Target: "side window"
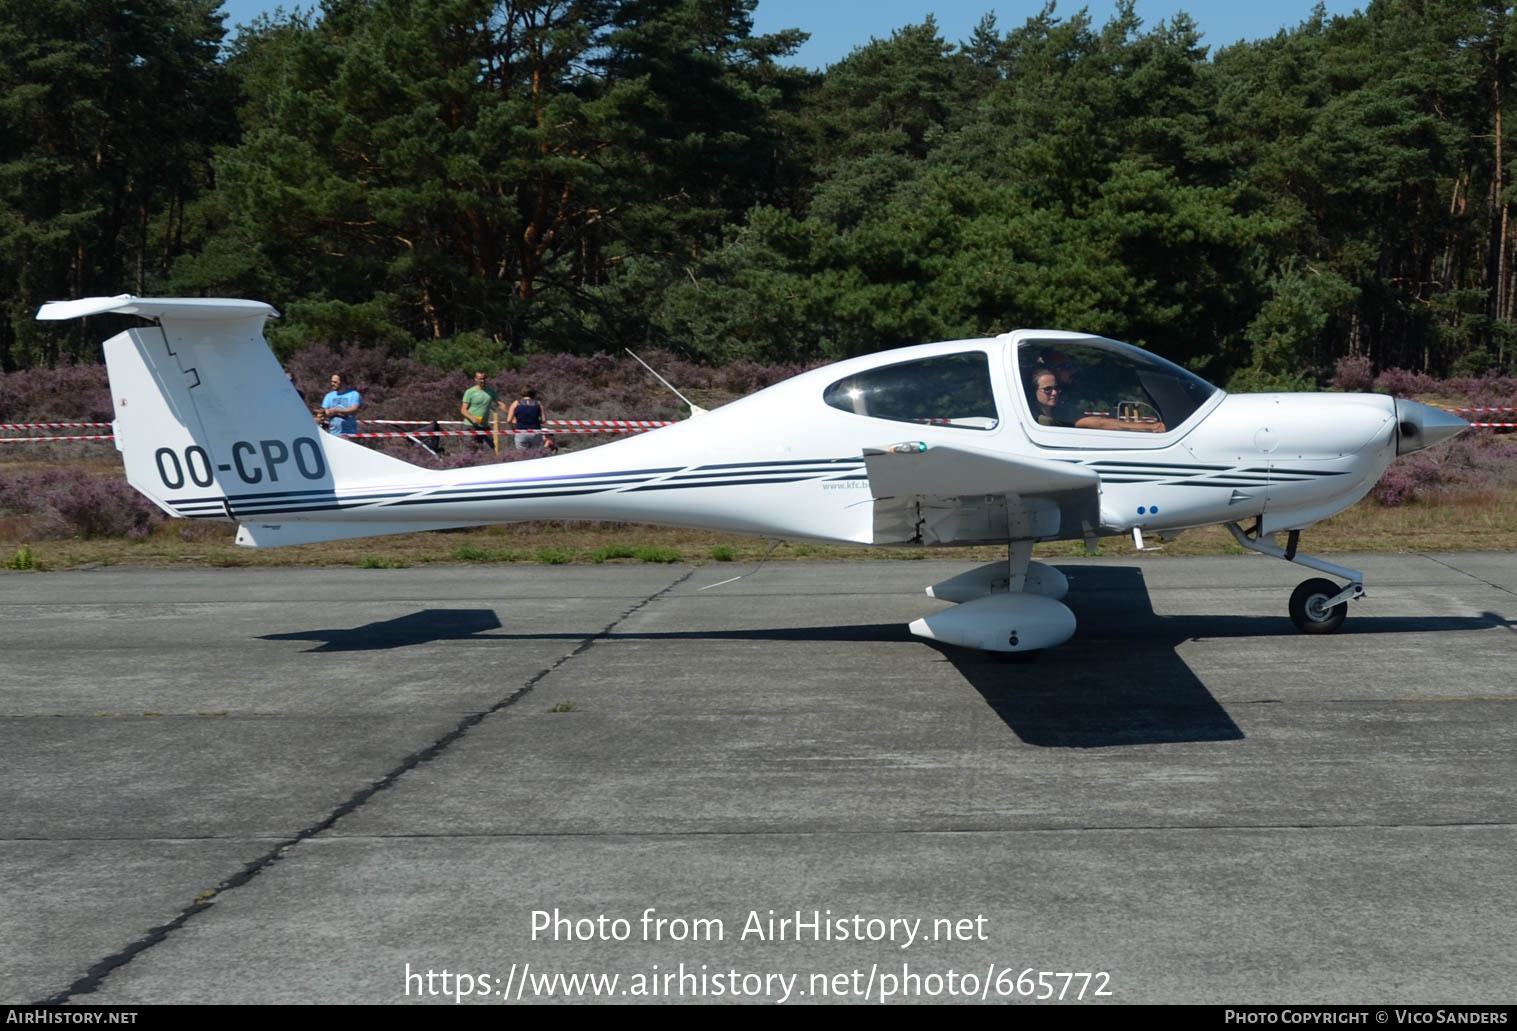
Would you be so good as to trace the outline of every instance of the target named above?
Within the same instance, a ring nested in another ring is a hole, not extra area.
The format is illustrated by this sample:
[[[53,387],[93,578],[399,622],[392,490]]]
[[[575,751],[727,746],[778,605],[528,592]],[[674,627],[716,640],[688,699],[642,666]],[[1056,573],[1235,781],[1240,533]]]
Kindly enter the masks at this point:
[[[859,415],[895,421],[943,425],[984,430],[996,428],[999,420],[992,392],[988,357],[984,352],[976,351],[924,359],[869,370],[831,384],[824,393],[824,401],[830,406]]]

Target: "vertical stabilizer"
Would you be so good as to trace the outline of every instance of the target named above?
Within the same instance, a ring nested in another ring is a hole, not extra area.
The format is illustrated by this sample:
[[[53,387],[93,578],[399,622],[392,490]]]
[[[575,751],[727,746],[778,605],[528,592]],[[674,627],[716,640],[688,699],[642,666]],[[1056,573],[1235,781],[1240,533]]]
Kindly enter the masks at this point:
[[[114,432],[130,483],[172,516],[238,518],[240,507],[257,507],[277,498],[301,507],[332,508],[338,489],[416,473],[416,467],[321,431],[263,339],[263,324],[278,313],[265,303],[241,300],[135,298],[124,296],[44,304],[38,319],[66,319],[107,313],[132,314],[157,320],[158,326],[129,329],[109,339],[104,346],[115,411]]]

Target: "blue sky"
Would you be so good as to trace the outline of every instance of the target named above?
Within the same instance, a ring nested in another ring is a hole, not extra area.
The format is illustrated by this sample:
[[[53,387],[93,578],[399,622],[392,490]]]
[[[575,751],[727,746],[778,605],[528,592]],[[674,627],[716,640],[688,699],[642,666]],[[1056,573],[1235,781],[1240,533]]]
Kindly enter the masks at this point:
[[[976,23],[987,12],[994,11],[1003,30],[1017,26],[1042,9],[1040,0],[867,0],[760,0],[755,15],[756,30],[762,33],[797,27],[812,34],[810,41],[796,54],[795,63],[812,67],[826,67],[873,37],[884,38],[903,25],[921,22],[929,12],[934,14],[943,36],[952,44],[967,38]],[[1183,10],[1191,15],[1203,33],[1203,42],[1214,50],[1237,41],[1272,36],[1282,28],[1293,27],[1311,15],[1314,0],[1285,0],[1275,3],[1244,3],[1228,0],[1137,0],[1137,14],[1149,28]],[[277,7],[266,0],[226,0],[223,5],[228,28]],[[1066,18],[1086,6],[1098,26],[1109,18],[1114,5],[1108,0],[1096,0],[1087,4],[1058,3],[1055,14]],[[1366,4],[1327,0],[1324,5],[1329,14],[1349,14]]]

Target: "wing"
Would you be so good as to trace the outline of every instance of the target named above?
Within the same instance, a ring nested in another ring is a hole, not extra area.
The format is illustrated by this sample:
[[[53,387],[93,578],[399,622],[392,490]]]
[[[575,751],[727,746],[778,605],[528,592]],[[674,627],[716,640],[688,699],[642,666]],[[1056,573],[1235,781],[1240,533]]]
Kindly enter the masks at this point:
[[[914,442],[881,449],[865,449],[864,457],[874,503],[874,543],[954,544],[1037,539],[1070,539],[1085,536],[1099,521],[1099,478],[1095,472],[1075,462],[1054,461],[958,446],[932,446]]]

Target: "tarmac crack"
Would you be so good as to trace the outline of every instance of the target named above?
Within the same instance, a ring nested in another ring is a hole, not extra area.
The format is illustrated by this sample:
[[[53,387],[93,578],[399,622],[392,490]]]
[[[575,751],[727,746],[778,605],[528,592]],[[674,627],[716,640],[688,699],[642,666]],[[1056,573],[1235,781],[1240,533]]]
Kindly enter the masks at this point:
[[[1501,592],[1517,596],[1517,592],[1472,573],[1442,560],[1430,554],[1422,553],[1421,556],[1463,576]]]
[[[170,922],[150,929],[143,937],[89,967],[85,974],[62,991],[33,1005],[63,1005],[77,996],[96,992],[110,975],[163,941],[199,914],[211,908],[223,894],[247,884],[277,862],[293,847],[326,831],[414,769],[437,758],[488,717],[509,708],[532,692],[538,683],[610,635],[624,621],[686,582],[696,571],[692,568],[680,577],[628,608],[596,633],[581,640],[577,646],[524,681],[520,687],[490,707],[466,716],[450,731],[425,748],[411,754],[380,779],[354,793],[320,821],[279,842],[272,849],[245,865],[240,871],[211,890],[202,892]]]

